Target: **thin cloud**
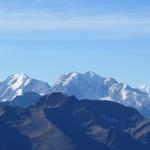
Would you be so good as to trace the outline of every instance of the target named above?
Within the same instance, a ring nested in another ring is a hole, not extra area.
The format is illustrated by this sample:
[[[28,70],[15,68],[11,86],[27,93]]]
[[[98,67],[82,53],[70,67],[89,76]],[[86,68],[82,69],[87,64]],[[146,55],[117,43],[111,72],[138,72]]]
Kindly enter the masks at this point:
[[[1,10],[0,13],[0,30],[1,32],[9,34],[9,32],[20,32],[36,30],[42,32],[42,30],[46,31],[47,30],[66,30],[74,32],[75,30],[91,32],[91,31],[96,32],[96,37],[104,37],[104,38],[112,36],[121,37],[133,36],[150,35],[150,24],[149,15],[145,15],[145,14],[149,14],[147,9],[143,14],[137,11],[138,9],[134,10],[136,11],[131,13],[126,12],[118,13],[98,13],[90,13],[90,10],[87,9],[88,14],[83,14],[79,11],[84,9],[82,8],[78,8],[77,10],[75,9],[78,13],[72,13],[75,11],[68,10],[70,11],[62,10],[58,11],[58,9],[51,9],[53,10],[47,9],[44,10],[29,8],[24,10],[24,9],[20,10],[16,9],[15,11]],[[39,3],[43,1],[39,0]]]
[[[123,29],[130,30],[148,30],[150,29],[150,20],[147,18],[134,18],[130,17],[130,18],[122,16],[101,16],[99,17],[79,18],[71,18],[63,19],[59,18],[53,19],[11,19],[1,19],[0,24],[0,29],[24,29],[68,29],[86,29],[99,30],[103,29],[108,30],[112,30],[114,29],[119,30]]]

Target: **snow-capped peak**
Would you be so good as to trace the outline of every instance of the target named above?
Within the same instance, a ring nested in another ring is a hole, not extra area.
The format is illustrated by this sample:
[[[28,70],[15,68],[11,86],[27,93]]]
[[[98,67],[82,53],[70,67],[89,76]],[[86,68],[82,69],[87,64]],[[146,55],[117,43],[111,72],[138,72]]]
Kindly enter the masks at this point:
[[[28,76],[22,73],[18,73],[20,74],[14,74],[8,77],[7,80],[7,85],[11,87],[13,90],[18,89],[21,85],[22,87],[22,83],[23,84],[26,86],[31,80]]]
[[[81,73],[75,72],[67,73],[61,76],[56,82],[52,89],[52,92],[60,92],[64,93],[68,95],[74,95],[78,98],[80,99],[84,98],[93,99],[98,99],[102,96],[101,95],[107,96],[105,94],[105,90],[103,90],[104,85],[105,81],[105,78],[101,77],[95,73],[90,71],[89,72]]]
[[[72,79],[77,77],[78,73],[76,72],[72,72],[70,73],[65,73],[64,75],[60,76],[58,80],[56,81],[55,85],[63,84],[62,85],[64,86],[68,84]]]
[[[92,77],[97,76],[97,74],[91,71],[89,71],[85,73],[87,75]]]
[[[78,80],[82,78],[87,81],[91,79],[94,80],[94,77],[96,81],[98,77],[100,80],[104,80],[105,79],[99,76],[95,73],[90,71],[84,73],[80,73],[73,71],[75,72],[67,73],[59,77],[54,86],[55,87],[56,86],[63,85],[61,86],[66,86],[72,82],[76,80]]]
[[[50,90],[50,86],[45,82],[29,78],[28,76],[22,73],[17,73],[19,74],[14,74],[9,76],[6,80],[0,83],[0,101],[10,101],[12,100],[17,96],[24,94],[26,92],[35,92],[41,95],[47,94]]]
[[[19,78],[24,79],[30,78],[25,74],[21,73],[16,73],[18,74],[13,74],[8,77],[7,80],[15,80]]]
[[[89,71],[90,72],[83,73],[73,72],[62,75],[57,81],[52,88],[52,92],[61,92],[69,96],[73,95],[77,97],[79,99],[90,99],[105,100],[109,100],[117,102],[122,104],[128,106],[134,107],[142,111],[145,107],[150,106],[150,95],[145,92],[141,92],[141,91],[131,87],[128,85],[122,83],[118,83],[115,79],[111,78],[105,78],[100,76],[93,72]],[[143,86],[140,88],[150,92],[149,88],[147,86]]]

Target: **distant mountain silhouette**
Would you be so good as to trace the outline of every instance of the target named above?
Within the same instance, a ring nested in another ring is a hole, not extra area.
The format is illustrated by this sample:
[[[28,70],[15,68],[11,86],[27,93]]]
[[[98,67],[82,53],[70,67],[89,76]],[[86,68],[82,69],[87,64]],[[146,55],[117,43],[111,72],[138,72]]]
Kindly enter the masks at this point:
[[[37,103],[41,96],[39,94],[32,92],[28,92],[20,96],[18,96],[12,101],[5,102],[4,104],[12,106],[18,106],[16,107],[26,108],[35,104],[36,103]]]

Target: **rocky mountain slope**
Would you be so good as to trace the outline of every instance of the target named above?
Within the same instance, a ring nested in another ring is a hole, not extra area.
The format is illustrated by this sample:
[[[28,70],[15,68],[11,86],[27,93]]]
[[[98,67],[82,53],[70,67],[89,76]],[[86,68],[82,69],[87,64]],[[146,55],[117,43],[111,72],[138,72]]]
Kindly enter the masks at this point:
[[[135,110],[135,109],[121,105],[120,104],[108,101],[98,101],[82,100],[80,101],[73,96],[69,97],[65,96],[60,93],[55,93],[42,97],[37,104],[27,109],[23,109],[15,107],[5,106],[0,106],[0,150],[11,150],[13,149],[18,150],[22,149],[23,150],[57,150],[92,150],[90,149],[99,150],[134,150],[132,149],[141,150],[149,150],[150,144],[150,120],[146,119]]]

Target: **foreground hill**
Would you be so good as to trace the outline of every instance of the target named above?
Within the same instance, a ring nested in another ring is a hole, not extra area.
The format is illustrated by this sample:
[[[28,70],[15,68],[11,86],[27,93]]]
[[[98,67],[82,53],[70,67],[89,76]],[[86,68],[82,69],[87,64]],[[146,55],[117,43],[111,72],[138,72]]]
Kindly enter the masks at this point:
[[[123,106],[117,103],[106,101],[96,101],[82,100],[80,101],[73,96],[69,97],[63,95],[59,93],[54,93],[42,97],[37,104],[26,109],[17,108],[17,107],[4,106],[0,106],[0,149],[3,150],[21,150],[19,149],[26,150],[92,150],[90,149],[99,150],[134,150],[132,149],[141,150],[149,150],[150,144],[150,120],[145,118],[141,115],[133,108]]]

